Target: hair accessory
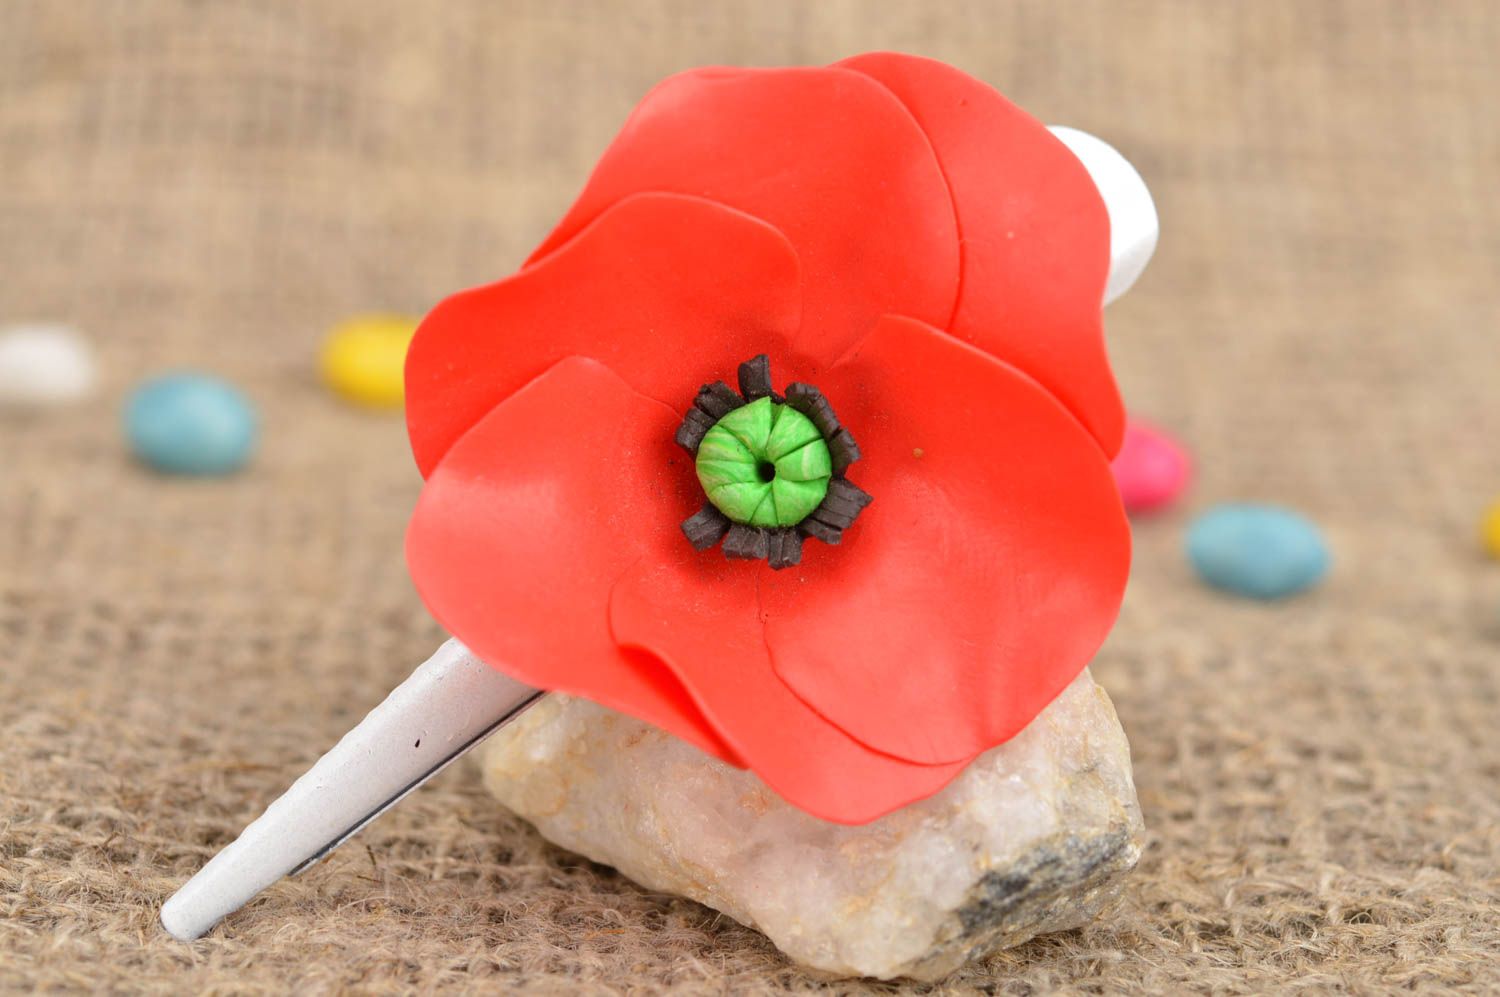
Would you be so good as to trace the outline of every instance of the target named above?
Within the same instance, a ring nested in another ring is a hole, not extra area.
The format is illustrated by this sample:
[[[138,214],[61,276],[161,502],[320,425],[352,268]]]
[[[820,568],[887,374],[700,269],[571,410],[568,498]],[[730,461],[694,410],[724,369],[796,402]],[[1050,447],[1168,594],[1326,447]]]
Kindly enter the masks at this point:
[[[880,52],[823,68],[691,70],[661,83],[639,105],[560,224],[515,276],[446,299],[422,322],[406,360],[407,418],[414,455],[426,482],[407,535],[407,559],[421,598],[454,638],[166,905],[162,921],[178,937],[195,937],[283,873],[304,868],[547,689],[579,694],[663,728],[732,765],[751,768],[776,793],[817,817],[862,824],[940,789],[976,756],[1021,731],[1085,666],[1113,624],[1129,569],[1129,531],[1109,468],[1125,419],[1103,347],[1100,306],[1134,281],[1155,243],[1156,217],[1141,179],[1113,149],[1079,132],[1051,132],[981,82],[933,60]],[[775,393],[772,363],[788,386]]]

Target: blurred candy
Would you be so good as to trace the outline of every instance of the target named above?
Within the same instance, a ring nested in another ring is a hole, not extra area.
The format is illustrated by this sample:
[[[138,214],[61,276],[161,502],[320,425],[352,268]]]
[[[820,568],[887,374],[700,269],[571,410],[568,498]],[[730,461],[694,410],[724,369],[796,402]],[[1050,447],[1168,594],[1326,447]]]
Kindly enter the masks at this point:
[[[1185,491],[1191,475],[1189,459],[1184,448],[1160,428],[1132,418],[1127,425],[1121,448],[1111,465],[1125,508],[1132,512],[1146,512],[1159,509],[1173,502]]]
[[[1496,500],[1488,508],[1481,523],[1481,539],[1485,549],[1491,556],[1500,559],[1500,500]]]
[[[257,419],[251,403],[238,389],[223,380],[208,375],[184,372],[155,377],[139,386],[129,398],[124,414],[126,432],[132,449],[142,461],[163,472],[188,475],[223,475],[237,470],[247,462],[253,452],[257,436]]]
[[[366,315],[352,318],[336,326],[325,341],[321,361],[323,377],[332,389],[347,400],[367,406],[383,408],[399,408],[404,402],[404,368],[406,353],[418,323],[417,319],[393,315]]]
[[[96,381],[96,366],[91,347],[79,333],[65,325],[31,324],[0,329],[0,405],[29,406],[46,406],[74,401],[88,395]]]
[[[1320,582],[1330,566],[1330,554],[1318,527],[1294,511],[1275,506],[1250,504],[1222,504],[1206,512],[1191,525],[1187,537],[1187,553],[1193,565],[1205,582],[1222,589],[1252,598],[1273,599],[1295,594]]]

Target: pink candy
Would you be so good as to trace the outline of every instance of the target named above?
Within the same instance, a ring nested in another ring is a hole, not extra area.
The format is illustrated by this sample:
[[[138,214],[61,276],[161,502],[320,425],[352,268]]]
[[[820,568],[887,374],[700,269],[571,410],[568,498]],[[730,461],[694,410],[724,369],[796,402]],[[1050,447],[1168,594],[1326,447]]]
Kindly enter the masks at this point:
[[[1132,418],[1128,423],[1121,449],[1111,465],[1125,508],[1131,512],[1147,512],[1160,509],[1174,501],[1185,491],[1191,476],[1190,461],[1184,448],[1164,431],[1145,422]]]

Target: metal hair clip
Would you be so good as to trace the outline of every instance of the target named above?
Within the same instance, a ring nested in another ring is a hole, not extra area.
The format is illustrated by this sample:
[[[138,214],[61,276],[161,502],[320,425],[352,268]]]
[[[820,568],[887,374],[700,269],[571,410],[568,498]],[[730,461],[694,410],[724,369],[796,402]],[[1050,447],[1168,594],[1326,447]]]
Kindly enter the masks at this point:
[[[169,899],[160,912],[164,929],[182,941],[196,939],[278,880],[309,868],[437,773],[540,699],[545,693],[512,680],[473,656],[458,640],[449,640],[240,834]],[[1081,159],[1106,202],[1111,225],[1111,264],[1103,303],[1108,304],[1126,291],[1142,273],[1156,246],[1159,221],[1145,183],[1127,160],[1105,142],[1075,129],[1056,127],[1051,131]]]
[[[259,817],[167,901],[160,915],[167,932],[184,941],[197,938],[284,876],[305,871],[437,773],[540,699],[545,693],[515,681],[477,659],[459,641],[449,640],[302,776]]]

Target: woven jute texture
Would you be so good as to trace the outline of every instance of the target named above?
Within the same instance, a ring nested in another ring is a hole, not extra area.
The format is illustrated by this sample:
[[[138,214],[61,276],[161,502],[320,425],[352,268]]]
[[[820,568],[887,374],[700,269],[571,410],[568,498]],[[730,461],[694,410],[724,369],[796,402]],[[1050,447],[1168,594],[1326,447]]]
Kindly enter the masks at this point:
[[[1036,941],[967,969],[932,992],[1500,989],[1500,569],[1477,552],[1477,511],[1500,490],[1500,196],[1500,8],[1489,2],[1257,2],[571,2],[7,0],[0,4],[0,319],[74,322],[97,341],[105,368],[101,396],[70,411],[0,421],[0,989],[288,992],[531,988],[541,992],[803,992],[820,988],[753,931],[554,849],[488,799],[469,765],[447,772],[308,875],[279,885],[201,942],[184,946],[158,930],[158,905],[441,640],[406,579],[401,534],[418,489],[399,418],[350,410],[317,384],[314,357],[325,328],[359,310],[422,311],[449,291],[504,276],[559,215],[633,102],[659,77],[693,64],[814,64],[875,47],[930,53],[988,79],[1042,118],[1103,134],[1134,159],[1157,192],[1165,233],[1153,269],[1109,315],[1112,350],[1131,408],[1177,430],[1197,454],[1199,477],[1185,509],[1137,525],[1137,562],[1122,621],[1096,663],[1134,745],[1149,846],[1120,906],[1086,930]],[[214,370],[242,384],[264,413],[264,448],[252,469],[225,481],[165,480],[131,464],[116,425],[121,398],[138,377],[175,366]],[[1180,551],[1189,514],[1233,497],[1297,505],[1325,526],[1338,562],[1321,590],[1281,606],[1239,603],[1197,585]]]

